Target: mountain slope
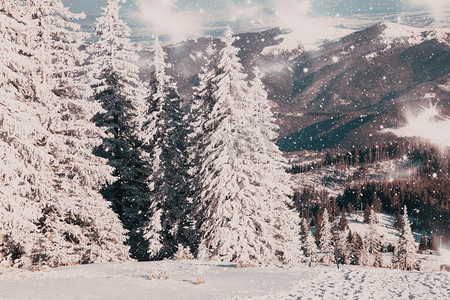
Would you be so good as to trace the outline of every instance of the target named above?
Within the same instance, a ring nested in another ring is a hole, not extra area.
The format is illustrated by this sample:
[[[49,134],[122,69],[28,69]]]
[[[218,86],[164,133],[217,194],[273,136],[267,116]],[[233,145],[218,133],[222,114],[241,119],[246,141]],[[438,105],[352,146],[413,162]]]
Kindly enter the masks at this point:
[[[329,147],[342,147],[363,146],[368,143],[387,141],[396,137],[392,134],[380,133],[381,128],[401,126],[404,121],[404,110],[417,108],[428,101],[440,101],[438,106],[444,115],[450,114],[450,99],[449,95],[450,77],[450,30],[436,30],[415,28],[391,23],[379,23],[364,30],[350,34],[338,40],[325,42],[318,50],[305,51],[301,44],[288,52],[283,46],[283,38],[286,32],[276,28],[261,32],[240,34],[236,44],[241,50],[239,54],[245,71],[252,77],[251,70],[257,65],[265,74],[263,81],[273,103],[283,139],[279,142],[283,151],[295,151],[305,149],[317,150]],[[189,105],[193,86],[199,82],[197,76],[205,62],[205,49],[211,41],[219,49],[223,46],[219,39],[201,38],[166,47],[168,60],[173,65],[169,72],[177,81],[180,93]],[[315,132],[311,126],[322,127],[325,121],[333,125]],[[145,50],[143,56],[145,61],[151,55]]]
[[[411,30],[395,24],[382,23],[345,37],[341,40],[323,45],[321,50],[303,54],[294,62],[294,75],[292,92],[282,109],[300,111],[304,115],[293,122],[285,122],[284,127],[286,133],[296,131],[296,127],[303,128],[330,118],[327,114],[332,113],[334,118],[344,116],[356,123],[359,117],[353,114],[373,115],[372,122],[363,122],[347,131],[348,122],[337,122],[332,129],[348,133],[339,137],[326,135],[312,136],[313,143],[305,144],[297,141],[296,146],[283,149],[290,151],[305,149],[319,149],[329,147],[348,147],[362,145],[368,142],[382,141],[393,137],[378,133],[379,128],[399,126],[403,118],[403,110],[416,107],[428,97],[434,101],[441,100],[439,105],[445,114],[450,111],[449,92],[438,86],[444,86],[450,82],[450,35],[444,32]],[[318,141],[335,139],[324,146]],[[295,144],[296,140],[289,136],[291,142]],[[286,145],[286,139],[279,142]],[[393,36],[397,33],[399,38]]]

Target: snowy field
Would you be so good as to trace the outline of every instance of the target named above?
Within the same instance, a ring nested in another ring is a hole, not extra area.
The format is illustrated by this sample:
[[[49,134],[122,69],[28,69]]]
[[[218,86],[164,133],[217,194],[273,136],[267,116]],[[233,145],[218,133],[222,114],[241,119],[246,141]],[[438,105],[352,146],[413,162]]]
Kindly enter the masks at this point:
[[[384,268],[372,268],[344,265],[337,269],[336,265],[327,265],[315,263],[310,267],[306,264],[294,267],[277,266],[256,268],[238,268],[233,264],[206,262],[194,260],[186,261],[173,261],[113,263],[96,264],[46,269],[34,272],[28,270],[12,269],[0,269],[0,299],[165,299],[392,299],[450,299],[450,273],[438,272],[442,264],[450,265],[450,249],[440,249],[440,255],[418,255],[421,262],[421,272],[409,272],[389,269],[392,253],[384,253]],[[379,232],[384,245],[390,243],[395,244],[398,238],[397,231],[392,227],[396,217],[386,214],[377,214],[379,222]],[[363,223],[362,213],[358,212],[348,216],[350,229],[364,236],[369,224]],[[415,234],[416,241],[420,240],[420,235]]]
[[[2,270],[0,277],[0,299],[7,299],[450,299],[450,273],[434,272],[409,272],[387,269],[365,268],[354,266],[330,266],[315,264],[310,267],[305,265],[289,268],[280,266],[255,268],[236,268],[235,265],[219,264],[197,261],[140,262],[95,264],[67,267],[35,272],[14,269]],[[149,279],[153,276],[161,279]]]

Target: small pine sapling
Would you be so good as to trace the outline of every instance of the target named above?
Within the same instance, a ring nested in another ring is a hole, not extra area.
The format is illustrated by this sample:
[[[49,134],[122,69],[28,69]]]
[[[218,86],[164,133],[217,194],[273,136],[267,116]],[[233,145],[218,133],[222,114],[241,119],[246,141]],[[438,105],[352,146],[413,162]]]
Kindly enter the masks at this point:
[[[362,252],[360,262],[361,265],[366,266],[378,267],[382,267],[382,246],[380,237],[377,230],[377,218],[375,213],[372,209],[369,212],[369,228],[364,239],[363,244]]]
[[[333,234],[332,227],[327,209],[325,207],[323,214],[322,218],[323,218],[322,222],[321,231],[320,241],[319,245],[321,254],[321,261],[326,264],[335,263],[335,252],[334,254],[335,248],[333,242]]]
[[[402,221],[403,226],[400,235],[397,245],[394,250],[394,254],[392,260],[392,267],[404,270],[415,270],[419,269],[419,263],[417,257],[417,249],[414,242],[414,236],[413,236],[408,218],[407,209],[404,205],[404,211]]]

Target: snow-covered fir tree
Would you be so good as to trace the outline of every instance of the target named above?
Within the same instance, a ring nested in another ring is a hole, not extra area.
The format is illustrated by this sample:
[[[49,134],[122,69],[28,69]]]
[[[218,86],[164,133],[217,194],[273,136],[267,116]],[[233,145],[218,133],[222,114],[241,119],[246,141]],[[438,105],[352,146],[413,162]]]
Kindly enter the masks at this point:
[[[98,41],[89,47],[90,56],[89,75],[92,80],[95,91],[95,98],[101,105],[104,111],[98,112],[94,118],[95,124],[104,130],[103,141],[95,150],[95,154],[106,159],[109,165],[114,168],[113,175],[117,178],[103,187],[102,193],[105,198],[112,203],[113,208],[128,231],[128,242],[132,257],[141,260],[147,260],[148,243],[144,236],[142,229],[146,224],[148,219],[150,202],[149,197],[148,178],[151,168],[141,151],[142,142],[138,136],[144,111],[146,89],[139,78],[137,63],[139,58],[136,53],[137,49],[129,40],[130,29],[119,17],[119,0],[107,0],[101,17],[97,19],[96,30]]]
[[[303,252],[303,255],[313,262],[317,261],[317,256],[316,254],[317,250],[317,246],[315,242],[315,239],[311,233],[310,227],[306,218],[302,218],[301,221],[300,226],[301,248]]]
[[[192,146],[192,158],[195,162],[191,163],[195,166],[200,158],[200,154],[199,154],[201,147],[203,138],[208,132],[207,124],[209,115],[214,107],[215,101],[213,94],[217,87],[214,80],[218,75],[220,71],[217,66],[217,61],[215,57],[216,53],[215,46],[210,42],[205,51],[206,63],[204,67],[202,67],[202,72],[198,74],[199,80],[198,86],[194,87],[193,104],[192,102],[191,109],[192,120],[191,122],[192,132],[189,137],[190,143]]]
[[[373,207],[372,207],[367,204],[365,209],[363,213],[363,219],[364,223],[368,224],[370,223],[370,219],[371,213],[373,209]]]
[[[332,223],[330,222],[330,218],[327,209],[325,208],[322,215],[322,222],[320,232],[320,237],[319,248],[322,253],[320,258],[322,262],[327,264],[331,263],[335,263],[335,250],[333,242],[333,236]]]
[[[44,215],[39,221],[39,226],[47,237],[39,242],[45,251],[45,256],[42,256],[42,250],[38,248],[34,251],[52,266],[83,262],[106,261],[128,258],[128,248],[124,246],[124,231],[116,215],[111,211],[110,206],[98,192],[105,180],[110,177],[111,169],[106,166],[106,161],[93,155],[92,148],[100,143],[100,131],[90,120],[100,109],[99,104],[89,99],[90,89],[80,75],[85,71],[78,66],[82,65],[87,54],[79,49],[86,36],[79,31],[79,26],[71,21],[84,16],[74,15],[58,0],[35,0],[30,7],[34,27],[38,32],[35,50],[41,89],[37,92],[41,100],[45,98],[53,100],[48,105],[52,117],[48,127],[51,134],[47,141],[47,146],[54,157],[51,167],[56,176],[53,183],[56,194],[50,203],[43,208]]]
[[[199,217],[204,207],[201,200],[202,186],[202,176],[205,171],[202,167],[206,158],[203,155],[203,151],[208,144],[208,137],[212,130],[213,126],[209,121],[209,117],[215,104],[215,100],[213,94],[217,87],[214,81],[219,71],[215,56],[217,51],[214,44],[209,43],[205,51],[206,64],[202,68],[202,72],[198,74],[199,80],[198,86],[194,87],[194,91],[190,113],[190,131],[188,137],[189,167],[191,195],[193,203],[192,215],[198,216],[195,220],[195,236],[192,241],[195,245],[192,250],[196,255],[199,239],[198,231],[199,232],[203,222]]]
[[[359,234],[355,231],[356,232],[349,232],[347,240],[348,240],[349,246],[349,261],[348,259],[349,264],[355,265],[359,265],[360,263],[361,253],[363,245],[363,243],[362,239]]]
[[[394,228],[398,230],[399,231],[401,231],[403,226],[403,219],[400,213],[398,212],[397,211],[396,217],[396,221],[394,223]]]
[[[206,64],[202,68],[202,72],[198,74],[199,80],[198,86],[195,85],[190,113],[190,131],[188,137],[189,162],[190,168],[192,197],[194,201],[199,200],[202,189],[201,181],[202,173],[202,166],[205,158],[202,154],[203,150],[208,144],[208,137],[213,128],[213,124],[209,123],[209,118],[215,103],[215,99],[213,95],[217,87],[214,80],[218,74],[217,62],[215,58],[216,50],[214,45],[210,43],[205,50],[206,56]],[[194,209],[198,211],[204,209],[201,205],[201,201],[194,205]],[[196,227],[201,226],[201,220],[196,220]]]
[[[415,270],[419,268],[419,264],[417,256],[417,249],[414,240],[414,236],[413,236],[408,218],[407,209],[404,205],[404,209],[402,221],[402,229],[400,233],[399,239],[396,246],[394,250],[394,254],[392,260],[392,267],[404,270]]]
[[[0,6],[0,74],[0,124],[0,196],[0,236],[3,242],[0,257],[1,265],[27,266],[31,264],[30,254],[38,239],[40,234],[36,224],[41,214],[38,202],[43,201],[50,195],[52,174],[48,167],[52,158],[40,145],[40,140],[45,140],[48,134],[40,119],[40,115],[44,116],[48,115],[48,111],[34,102],[36,98],[36,87],[33,83],[34,64],[31,57],[32,49],[29,34],[30,28],[27,24],[28,20],[24,17],[23,6],[16,1],[1,1]]]
[[[174,81],[166,72],[165,53],[156,37],[154,45],[154,56],[152,64],[153,69],[150,85],[150,96],[147,100],[148,105],[147,112],[148,120],[144,125],[143,135],[147,137],[145,147],[148,152],[153,171],[150,179],[151,189],[151,213],[149,223],[144,231],[149,243],[148,252],[150,259],[160,259],[172,257],[177,253],[179,245],[190,248],[195,240],[193,233],[193,223],[191,219],[190,182],[188,171],[187,136],[188,132],[182,109],[182,101],[179,95]]]
[[[9,159],[16,159],[15,166],[5,179],[14,184],[9,191],[13,196],[26,198],[28,208],[33,207],[34,214],[30,211],[25,211],[29,216],[23,219],[33,218],[38,231],[33,228],[24,231],[34,234],[18,246],[15,234],[7,233],[7,238],[15,249],[21,249],[22,256],[27,258],[31,264],[46,264],[52,266],[100,261],[121,260],[128,258],[127,249],[123,244],[124,239],[122,226],[116,216],[98,192],[99,187],[110,174],[111,169],[106,166],[105,161],[92,155],[92,148],[99,141],[96,129],[89,120],[98,107],[84,97],[75,97],[75,75],[81,73],[78,65],[83,62],[78,47],[82,41],[82,36],[78,32],[78,27],[70,21],[75,17],[63,5],[61,1],[36,1],[21,3],[13,2],[1,8],[15,10],[4,14],[21,21],[19,31],[6,31],[9,36],[8,40],[21,46],[9,54],[16,59],[18,53],[27,65],[24,69],[11,68],[12,64],[6,66],[18,76],[13,76],[11,83],[17,90],[7,103],[14,110],[21,106],[23,110],[21,118],[16,120],[14,131],[6,125],[3,137],[17,154],[10,153]],[[21,200],[17,200],[16,215],[21,216]],[[23,141],[18,145],[16,134],[23,129],[19,137]],[[32,110],[28,116],[24,112],[26,107]],[[6,85],[2,92],[10,90]],[[25,164],[26,171],[19,168]],[[20,181],[27,182],[24,186]]]
[[[288,185],[289,175],[285,173],[282,154],[264,133],[265,128],[261,128],[254,108],[259,106],[258,101],[267,101],[262,91],[259,95],[251,94],[237,54],[239,50],[233,45],[235,39],[229,27],[223,40],[225,46],[220,52],[217,66],[218,74],[212,81],[217,87],[212,95],[214,104],[206,124],[210,131],[207,135],[207,141],[202,153],[204,159],[200,169],[201,175],[199,179],[202,191],[195,203],[199,208],[197,218],[202,221],[200,228],[201,240],[198,253],[199,258],[235,262],[243,264],[273,263],[279,261],[286,263],[294,263],[298,261],[300,252],[299,229],[299,217],[290,209],[291,201],[288,196],[292,191]]]
[[[346,219],[346,212],[344,208],[342,212],[339,220],[339,227],[340,231],[346,231],[344,230],[349,229],[347,217]]]
[[[66,95],[73,96],[74,94],[86,96],[90,91],[88,86],[82,84],[84,77],[78,76],[80,72],[79,63],[83,61],[87,55],[85,51],[80,51],[80,46],[88,35],[80,31],[80,25],[73,21],[85,18],[85,14],[76,14],[72,13],[64,5],[61,0],[29,0],[24,7],[26,15],[31,21],[35,35],[33,35],[34,43],[33,51],[35,55],[32,57],[38,62],[37,75],[40,75],[34,78],[39,81],[39,87],[43,87],[42,92],[46,92],[48,88],[54,93],[59,96]]]
[[[255,77],[251,83],[249,94],[254,98],[254,102],[255,106],[253,107],[254,111],[253,113],[255,122],[262,134],[266,139],[266,144],[262,146],[269,147],[265,150],[273,150],[273,144],[269,141],[275,141],[278,136],[277,130],[279,129],[275,122],[276,121],[271,109],[270,103],[268,100],[268,95],[263,84],[262,79],[264,75],[258,67],[254,67],[254,73]]]
[[[343,230],[339,230],[335,235],[335,243],[336,257],[338,260],[339,264],[344,264],[348,263],[350,255],[349,251],[348,238],[349,232],[348,228]]]
[[[382,267],[382,246],[380,237],[378,233],[377,227],[378,227],[377,223],[377,218],[375,213],[371,208],[369,216],[369,227],[363,242],[363,247],[361,255],[360,264],[364,266],[378,267]]]

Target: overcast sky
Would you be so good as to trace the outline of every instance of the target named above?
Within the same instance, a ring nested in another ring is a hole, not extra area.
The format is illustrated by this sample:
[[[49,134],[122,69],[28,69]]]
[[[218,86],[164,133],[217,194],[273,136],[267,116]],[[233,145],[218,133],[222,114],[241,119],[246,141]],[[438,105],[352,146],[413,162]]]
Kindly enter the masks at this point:
[[[241,31],[271,26],[289,27],[314,25],[315,21],[310,23],[304,21],[326,16],[334,18],[363,18],[367,17],[376,19],[379,15],[399,14],[419,10],[426,10],[430,12],[441,12],[444,8],[449,9],[450,1],[446,0],[128,0],[122,4],[122,16],[134,30],[134,36],[142,35],[145,26],[146,32],[162,35],[167,35],[177,39],[201,35],[228,24]],[[87,24],[91,27],[93,20],[101,14],[101,7],[105,5],[106,0],[63,0],[63,2],[75,12],[83,12],[87,14]],[[379,16],[380,20],[385,17]]]
[[[427,2],[440,2],[440,0],[383,0],[379,1],[375,0],[313,0],[311,4],[312,9],[315,13],[324,15],[329,14],[334,14],[338,13],[342,15],[380,12],[408,10],[412,8],[417,8],[419,3],[426,7]],[[252,5],[261,5],[269,8],[273,8],[273,4],[277,0],[177,0],[167,0],[162,2],[171,3],[180,9],[191,9],[200,8],[207,10],[225,8],[234,5],[240,5],[245,6]],[[104,6],[105,0],[62,0],[65,4],[72,7],[76,11],[83,11],[89,15],[96,15],[101,11],[100,7]],[[127,0],[125,6],[137,7],[136,4],[137,0]],[[160,2],[157,0],[144,0],[144,2],[153,3]]]

